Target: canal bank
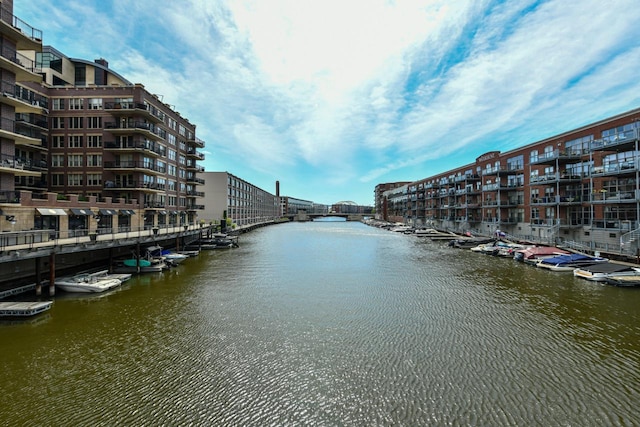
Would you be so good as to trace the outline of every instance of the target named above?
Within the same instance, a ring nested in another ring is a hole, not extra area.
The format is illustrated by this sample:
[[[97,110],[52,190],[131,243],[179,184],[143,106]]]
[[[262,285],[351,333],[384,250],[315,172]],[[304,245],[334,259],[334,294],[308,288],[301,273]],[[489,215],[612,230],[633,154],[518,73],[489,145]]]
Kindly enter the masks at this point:
[[[5,233],[0,258],[0,299],[16,294],[33,292],[40,295],[41,291],[36,291],[38,284],[49,282],[57,276],[95,268],[111,268],[115,259],[135,255],[139,257],[147,246],[160,246],[167,249],[181,250],[188,246],[197,246],[198,242],[222,230],[212,225],[202,225],[196,226],[145,228],[118,233],[103,234],[90,236],[86,235],[64,238],[41,239],[36,232]],[[264,226],[278,223],[272,222],[251,224],[224,231],[236,235],[243,234]]]

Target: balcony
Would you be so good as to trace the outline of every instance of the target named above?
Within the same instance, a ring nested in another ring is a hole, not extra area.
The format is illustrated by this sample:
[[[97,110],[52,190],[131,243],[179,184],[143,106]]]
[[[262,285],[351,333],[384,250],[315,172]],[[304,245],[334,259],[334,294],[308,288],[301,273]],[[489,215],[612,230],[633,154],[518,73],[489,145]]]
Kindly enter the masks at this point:
[[[47,119],[45,116],[38,114],[34,114],[20,113],[15,115],[17,126],[23,125],[25,126],[36,127],[40,129],[40,131],[44,130],[48,130],[48,126]]]
[[[187,170],[189,170],[199,172],[204,172],[205,170],[203,166],[200,166],[195,163],[195,161],[188,161],[186,166]]]
[[[562,151],[557,149],[551,152],[546,152],[536,157],[530,159],[530,165],[540,165],[545,164],[552,165],[557,163],[560,164],[566,163],[572,161],[581,160],[583,153],[580,151]]]
[[[151,123],[138,121],[126,120],[120,120],[122,121],[110,122],[105,123],[105,130],[106,130],[114,134],[123,134],[138,133],[155,140],[164,140],[167,132]]]
[[[635,203],[640,200],[640,191],[631,189],[624,191],[613,191],[601,190],[591,194],[591,203],[596,204],[620,204]]]
[[[134,102],[117,102],[119,103],[109,102],[105,104],[105,110],[115,116],[124,115],[128,116],[135,115],[143,117],[156,123],[164,123],[165,113],[149,104]]]
[[[42,77],[39,73],[42,71],[36,67],[36,63],[12,48],[4,45],[0,51],[0,68],[5,69],[15,74],[16,81],[31,82],[42,82]]]
[[[43,35],[42,31],[33,27],[17,17],[13,15],[10,11],[5,8],[0,8],[0,33],[7,36],[9,38],[16,41],[16,48],[20,50],[31,50],[40,51],[42,48],[42,43]]]
[[[121,191],[140,191],[152,193],[164,192],[166,186],[154,182],[136,181],[122,181],[117,179],[114,181],[108,180],[104,182],[104,190]]]
[[[636,148],[636,144],[638,140],[638,130],[633,129],[627,131],[592,141],[591,146],[591,151],[627,151]]]
[[[149,140],[137,141],[123,141],[117,142],[109,141],[104,143],[104,150],[112,150],[120,152],[141,152],[145,154],[162,157],[166,156],[166,148]]]
[[[621,175],[635,173],[638,169],[637,162],[638,164],[638,159],[628,159],[623,161],[617,162],[609,162],[601,166],[595,166],[591,168],[591,176],[600,176]]]
[[[147,172],[153,172],[159,174],[166,174],[166,167],[161,167],[151,163],[142,161],[111,161],[109,162],[105,162],[104,165],[105,169],[136,170]]]
[[[0,118],[0,137],[13,140],[16,145],[23,145],[42,146],[42,130],[40,129],[16,126],[16,121],[6,118]]]
[[[0,102],[14,107],[16,113],[32,113],[41,114],[47,112],[48,102],[46,98],[30,90],[7,81],[3,81],[0,83],[2,94],[2,98]]]
[[[203,210],[205,209],[205,205],[204,205],[191,204],[186,206],[186,210],[190,211],[197,210]]]
[[[0,156],[0,171],[6,173],[11,173],[15,176],[20,176],[41,177],[42,173],[39,169],[33,166],[30,161],[25,159],[13,156],[5,155]]]
[[[196,197],[205,197],[205,193],[204,192],[196,191],[187,191],[187,196]]]
[[[205,159],[205,155],[203,153],[199,152],[192,148],[189,148],[186,153],[187,155],[187,157],[196,159],[201,161]]]
[[[194,173],[191,173],[187,174],[187,183],[190,184],[203,185],[205,184],[205,180],[200,178],[197,178]]]
[[[187,140],[187,141],[189,145],[194,146],[197,148],[204,148],[205,146],[205,142],[199,138],[195,137],[193,138]]]

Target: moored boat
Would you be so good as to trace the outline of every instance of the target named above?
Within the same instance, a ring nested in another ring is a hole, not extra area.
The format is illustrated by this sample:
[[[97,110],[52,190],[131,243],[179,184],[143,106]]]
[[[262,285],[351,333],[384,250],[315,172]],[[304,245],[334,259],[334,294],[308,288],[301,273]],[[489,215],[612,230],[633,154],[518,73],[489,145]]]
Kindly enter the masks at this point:
[[[636,276],[640,275],[640,268],[622,264],[610,262],[603,262],[587,266],[579,267],[573,270],[574,276],[588,280],[602,282],[606,282],[607,278],[611,276]]]
[[[606,258],[591,256],[584,254],[570,253],[572,254],[565,254],[543,259],[535,265],[541,268],[545,268],[550,270],[559,272],[572,271],[576,268],[603,262],[607,262],[610,261]]]
[[[536,265],[541,259],[553,257],[564,254],[569,254],[569,252],[552,246],[534,246],[530,247],[524,248],[515,251],[514,256],[515,261],[521,261],[526,263]]]
[[[110,277],[102,272],[96,273],[81,273],[74,275],[61,277],[55,279],[55,286],[67,292],[75,292],[92,293],[103,292],[121,285],[122,281],[116,278]]]
[[[138,259],[134,258],[128,258],[126,259],[116,260],[113,269],[113,273],[128,273],[132,274],[141,273],[161,272],[169,267],[161,260],[149,260],[142,258]]]

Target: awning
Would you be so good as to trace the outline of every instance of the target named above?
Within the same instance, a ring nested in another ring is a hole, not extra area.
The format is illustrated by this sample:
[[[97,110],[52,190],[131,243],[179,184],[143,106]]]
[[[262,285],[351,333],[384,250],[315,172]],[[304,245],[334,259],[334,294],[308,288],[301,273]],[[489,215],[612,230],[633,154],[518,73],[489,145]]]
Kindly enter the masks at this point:
[[[92,211],[89,209],[84,209],[70,208],[70,211],[75,215],[79,215],[90,216],[94,215],[93,211]]]
[[[109,216],[117,215],[117,211],[112,209],[99,209],[99,214],[102,215],[111,215]]]
[[[36,208],[36,209],[40,215],[47,216],[65,216],[68,214],[63,210],[65,209],[53,208]]]
[[[178,215],[178,212],[176,211],[171,211],[170,214],[173,215]]]
[[[135,215],[135,211],[134,210],[120,209],[119,212],[120,215]]]
[[[162,210],[163,211],[158,211],[158,215],[166,215],[167,213],[166,211]]]

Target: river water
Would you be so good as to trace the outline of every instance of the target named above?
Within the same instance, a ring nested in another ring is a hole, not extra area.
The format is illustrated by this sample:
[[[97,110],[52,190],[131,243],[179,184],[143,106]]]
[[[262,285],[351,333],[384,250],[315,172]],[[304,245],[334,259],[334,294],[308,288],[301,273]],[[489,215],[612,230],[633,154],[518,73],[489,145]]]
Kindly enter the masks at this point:
[[[166,273],[133,277],[121,290],[94,298],[59,293],[51,310],[30,322],[0,322],[0,408],[2,425],[38,425],[407,426],[514,426],[623,426],[640,425],[640,289],[621,289],[594,284],[563,273],[548,272],[510,260],[450,248],[445,244],[386,231],[356,222],[288,223],[264,228],[241,236],[239,249],[205,252]]]

